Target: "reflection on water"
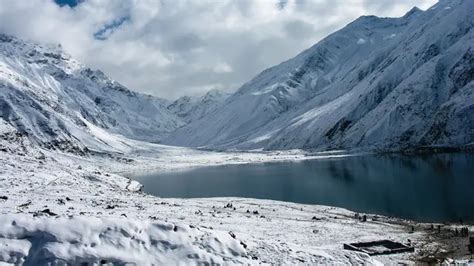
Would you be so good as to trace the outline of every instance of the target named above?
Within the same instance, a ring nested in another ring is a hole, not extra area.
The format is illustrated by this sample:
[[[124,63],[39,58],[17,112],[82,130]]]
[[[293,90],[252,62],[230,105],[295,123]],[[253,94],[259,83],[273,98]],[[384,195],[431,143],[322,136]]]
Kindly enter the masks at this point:
[[[438,154],[409,156],[395,155],[375,155],[334,159],[246,165],[232,165],[201,168],[185,171],[149,174],[135,177],[144,187],[145,192],[162,197],[179,197],[184,198],[207,197],[243,197],[268,199],[311,204],[318,204],[342,207],[356,211],[394,216],[422,221],[474,221],[474,154]]]

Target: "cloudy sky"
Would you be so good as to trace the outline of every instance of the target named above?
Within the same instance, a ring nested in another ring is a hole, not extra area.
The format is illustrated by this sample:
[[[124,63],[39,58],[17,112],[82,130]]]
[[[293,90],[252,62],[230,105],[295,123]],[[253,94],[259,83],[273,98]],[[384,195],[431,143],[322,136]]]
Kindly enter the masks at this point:
[[[425,9],[434,4],[437,0],[209,0],[28,0],[0,0],[0,31],[23,38],[43,42],[61,43],[65,50],[90,67],[100,69],[115,79],[134,90],[172,99],[184,95],[197,95],[211,89],[234,90],[264,69],[294,56],[334,31],[362,15],[401,16],[414,6]]]

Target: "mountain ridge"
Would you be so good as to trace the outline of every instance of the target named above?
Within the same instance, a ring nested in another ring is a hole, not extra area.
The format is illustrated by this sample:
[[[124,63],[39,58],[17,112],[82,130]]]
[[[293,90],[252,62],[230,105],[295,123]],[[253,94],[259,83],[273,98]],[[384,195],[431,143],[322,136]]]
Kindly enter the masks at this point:
[[[372,16],[363,16],[291,59],[264,71],[245,84],[216,111],[179,129],[163,141],[167,144],[222,149],[267,149],[271,150],[296,148],[324,150],[329,149],[352,149],[361,148],[394,150],[418,146],[460,146],[473,142],[473,124],[468,115],[471,106],[472,76],[472,26],[473,2],[458,0],[438,3],[426,11],[413,9],[401,18],[380,18]],[[455,64],[451,59],[462,60],[466,61],[459,66],[464,90],[457,95],[442,98],[438,96],[449,94],[455,75],[448,77],[443,73],[436,72],[444,63],[446,68],[453,68]],[[457,125],[441,126],[440,117],[447,112],[445,116],[457,118],[462,130],[455,130]],[[420,96],[433,101],[431,106],[419,104]],[[457,106],[464,106],[463,110],[446,109],[449,102]],[[418,75],[425,81],[417,83],[414,75]],[[205,125],[205,130],[197,131]],[[461,101],[462,96],[469,97]],[[435,134],[441,130],[444,134]],[[437,76],[440,80],[434,81]]]
[[[46,45],[23,41],[12,36],[0,34],[0,117],[16,128],[20,133],[28,136],[34,143],[53,148],[63,148],[72,147],[76,150],[82,150],[87,146],[94,149],[115,149],[107,143],[108,134],[119,134],[131,139],[158,142],[165,135],[185,124],[167,110],[164,100],[150,96],[131,91],[119,83],[107,77],[102,71],[88,69],[61,49],[60,45]],[[97,127],[106,130],[102,136],[95,135]]]

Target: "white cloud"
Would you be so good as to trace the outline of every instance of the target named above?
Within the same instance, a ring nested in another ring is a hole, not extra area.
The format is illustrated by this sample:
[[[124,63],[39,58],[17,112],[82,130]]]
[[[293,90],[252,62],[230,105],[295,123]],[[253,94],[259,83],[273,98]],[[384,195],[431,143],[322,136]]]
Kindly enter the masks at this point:
[[[30,0],[24,1],[0,0],[0,31],[36,41],[61,43],[65,49],[90,67],[101,69],[110,76],[132,89],[164,97],[174,98],[186,94],[202,93],[210,88],[234,90],[264,69],[294,56],[330,33],[340,28],[361,15],[374,14],[380,16],[401,16],[415,5],[425,9],[436,2],[435,0],[287,0],[244,0],[240,1],[226,0],[173,0],[86,0],[74,8],[66,6],[60,7],[50,0]]]
[[[219,62],[213,69],[215,73],[228,73],[232,72],[232,67],[226,63]]]

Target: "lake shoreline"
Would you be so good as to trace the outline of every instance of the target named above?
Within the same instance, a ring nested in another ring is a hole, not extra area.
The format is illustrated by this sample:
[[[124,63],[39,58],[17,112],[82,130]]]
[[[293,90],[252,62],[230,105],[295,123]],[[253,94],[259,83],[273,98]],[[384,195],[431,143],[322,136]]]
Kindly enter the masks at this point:
[[[474,221],[474,217],[467,210],[474,208],[469,200],[469,188],[474,185],[469,175],[474,169],[469,165],[474,165],[474,158],[471,154],[461,153],[447,153],[427,155],[397,155],[361,154],[338,157],[328,157],[304,160],[288,160],[243,164],[203,165],[190,168],[161,171],[140,171],[126,176],[143,184],[146,192],[159,197],[170,198],[238,197],[273,200],[306,204],[319,204],[344,208],[355,211],[375,213],[382,215],[387,215],[424,222],[441,222]],[[213,185],[211,186],[200,186],[200,182]],[[407,206],[405,211],[398,206]],[[446,184],[448,178],[451,182]]]
[[[180,149],[162,154],[152,152],[108,157],[84,157],[52,151],[42,150],[43,156],[39,158],[37,152],[17,153],[13,148],[11,153],[4,153],[0,160],[7,168],[0,173],[0,188],[10,187],[7,194],[5,189],[1,196],[7,197],[0,206],[0,213],[17,217],[26,216],[33,218],[32,222],[37,222],[41,219],[53,220],[65,218],[95,217],[105,223],[107,219],[117,219],[129,221],[166,222],[185,228],[192,226],[221,237],[231,232],[246,245],[244,257],[235,257],[235,261],[247,260],[251,263],[305,263],[359,263],[372,264],[377,261],[386,263],[403,262],[416,262],[427,254],[459,247],[458,243],[444,243],[445,239],[432,234],[429,230],[430,225],[379,216],[374,220],[372,215],[368,215],[367,222],[362,222],[355,218],[355,213],[340,208],[273,201],[238,198],[181,199],[161,198],[128,190],[129,179],[117,174],[118,171],[145,168],[149,169],[158,164],[163,169],[169,169],[177,166],[208,165],[231,162],[252,162],[274,161],[278,159],[304,158],[300,155],[286,153],[280,157],[273,155],[237,154],[220,154]],[[418,250],[414,254],[406,253],[386,256],[370,257],[354,252],[345,251],[342,247],[343,243],[387,238],[406,243],[409,238]],[[410,225],[420,225],[412,234]],[[466,259],[464,255],[459,254],[453,258]],[[442,229],[450,227],[458,225],[446,225]],[[229,202],[234,207],[228,208]]]

